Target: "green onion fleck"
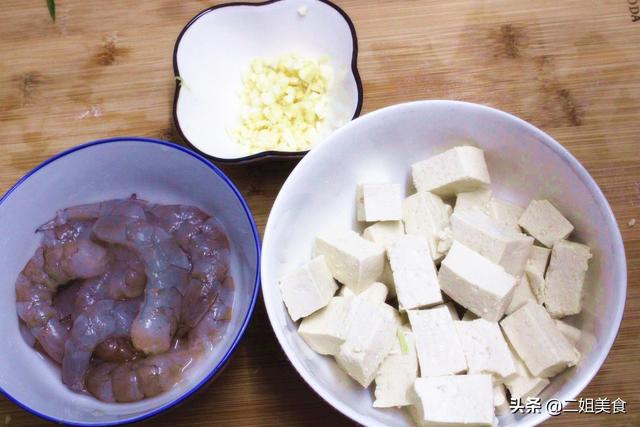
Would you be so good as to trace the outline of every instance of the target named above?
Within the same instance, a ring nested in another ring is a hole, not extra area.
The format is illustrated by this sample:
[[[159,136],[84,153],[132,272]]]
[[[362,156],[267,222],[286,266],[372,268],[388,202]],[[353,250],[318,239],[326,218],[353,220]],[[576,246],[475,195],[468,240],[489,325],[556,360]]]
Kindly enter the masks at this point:
[[[175,76],[176,82],[177,80],[180,86],[186,88],[184,89],[190,90],[189,86],[186,83],[184,79],[180,76]]]
[[[55,0],[47,0],[47,7],[50,15],[53,21],[55,22],[56,16],[56,9]]]
[[[401,353],[405,355],[408,354],[409,350],[407,342],[404,334],[402,330],[398,330],[397,336],[398,336],[399,343],[400,345]]]

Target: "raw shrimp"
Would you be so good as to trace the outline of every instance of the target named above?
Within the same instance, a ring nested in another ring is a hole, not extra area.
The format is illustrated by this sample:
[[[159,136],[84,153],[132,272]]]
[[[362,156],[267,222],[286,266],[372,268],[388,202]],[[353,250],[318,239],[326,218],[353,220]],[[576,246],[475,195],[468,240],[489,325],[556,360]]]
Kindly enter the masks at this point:
[[[89,371],[87,377],[87,390],[101,400],[109,402],[132,402],[155,396],[168,390],[176,384],[193,361],[193,356],[187,351],[179,349],[159,355],[151,356],[143,359],[121,364],[111,363],[98,364]]]
[[[162,228],[145,222],[124,217],[116,218],[107,216],[99,218],[94,226],[94,233],[101,239],[108,242],[125,244],[138,254],[144,265],[147,278],[144,303],[131,329],[132,342],[136,348],[148,354],[157,354],[167,351],[170,347],[172,339],[177,329],[182,299],[181,291],[188,279],[191,265],[187,255],[178,245],[169,233]],[[102,227],[102,221],[107,221],[109,225],[108,230]]]
[[[69,337],[65,344],[64,355],[62,362],[62,381],[73,390],[80,391],[85,390],[85,378],[86,372],[89,368],[92,355],[97,345],[105,340],[114,337],[125,337],[130,333],[131,325],[139,309],[139,302],[135,300],[115,302],[111,300],[102,300],[92,305],[76,318],[69,333]]]
[[[96,346],[94,353],[94,357],[106,362],[124,362],[132,360],[140,356],[140,354],[133,346],[129,337],[113,337],[107,339]]]
[[[129,402],[151,397],[169,389],[179,380],[182,374],[192,362],[194,357],[212,349],[218,341],[222,339],[223,333],[231,315],[231,293],[233,289],[233,281],[227,277],[219,294],[229,300],[227,304],[223,303],[221,298],[217,298],[194,328],[189,331],[188,340],[181,345],[179,340],[171,351],[158,355],[122,364],[110,363],[98,364],[87,373],[87,390],[101,400],[112,402]]]
[[[183,329],[191,329],[199,322],[214,302],[218,296],[218,292],[227,275],[229,254],[229,245],[226,235],[219,224],[213,219],[209,219],[202,225],[199,233],[192,236],[189,243],[189,253],[191,257],[193,266],[191,273],[191,279],[187,285],[184,292],[181,321]]]
[[[55,292],[59,286],[72,280],[90,277],[101,274],[105,271],[108,263],[108,255],[105,249],[89,240],[79,240],[65,243],[52,247],[39,248],[20,274],[16,283],[16,297],[18,314],[32,334],[52,359],[58,362],[62,360],[64,342],[67,336],[67,330],[61,323],[56,310],[52,305]]]
[[[222,337],[231,315],[233,283],[228,271],[230,249],[227,237],[219,223],[201,210],[193,206],[152,204],[133,197],[71,207],[58,211],[55,218],[38,228],[43,242],[16,280],[16,297],[21,331],[26,342],[48,354],[61,365],[63,382],[72,390],[89,393],[101,400],[111,402],[131,402],[157,395],[173,387],[196,358],[213,348]]]

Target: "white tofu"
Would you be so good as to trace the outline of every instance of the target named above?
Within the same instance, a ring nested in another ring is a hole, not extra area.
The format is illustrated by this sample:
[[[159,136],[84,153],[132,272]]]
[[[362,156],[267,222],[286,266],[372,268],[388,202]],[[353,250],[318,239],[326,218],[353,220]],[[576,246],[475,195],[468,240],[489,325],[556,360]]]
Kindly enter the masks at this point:
[[[503,268],[455,240],[452,247],[442,263],[438,275],[439,282],[442,290],[456,302],[477,315],[489,321],[497,321],[501,319],[512,297],[516,282],[516,278],[505,272]]]
[[[524,270],[534,239],[521,233],[515,231],[511,228],[500,224],[480,210],[473,210],[454,213],[451,217],[451,222],[453,239],[463,244],[504,268],[506,272],[514,276],[520,276]]]
[[[366,239],[384,246],[386,250],[392,245],[399,236],[404,235],[404,225],[402,221],[385,221],[381,222],[378,222],[366,228],[363,232],[363,237]],[[377,279],[381,282],[385,283],[388,287],[390,296],[395,296],[395,283],[393,279],[392,271],[387,258],[384,265],[382,275]]]
[[[395,309],[386,304],[375,304],[365,300],[360,300],[352,314],[345,341],[341,346],[335,357],[338,364],[351,377],[364,387],[368,387],[374,379],[379,367],[392,348],[396,339],[397,330],[401,325],[399,317]]]
[[[484,209],[491,199],[492,191],[488,188],[481,188],[475,191],[467,192],[462,192],[457,194],[455,207],[453,212],[460,212],[473,209],[475,208]]]
[[[401,310],[406,310],[424,307],[442,303],[442,296],[438,282],[436,269],[433,261],[430,257],[428,243],[422,236],[405,235],[398,238],[388,251],[388,255],[393,275],[398,302]]]
[[[431,257],[435,260],[441,258],[443,253],[438,250],[438,246],[443,237],[442,233],[450,224],[449,218],[452,210],[449,204],[444,203],[440,197],[428,192],[418,192],[405,199],[403,203],[403,217],[406,234],[423,236],[429,242],[429,246]]]
[[[518,222],[525,209],[519,206],[507,201],[493,197],[492,197],[486,205],[485,209],[486,213],[498,223],[513,229],[518,232],[521,232]]]
[[[578,362],[580,355],[573,345],[563,336],[556,326],[553,320],[543,307],[534,302],[529,302],[499,322],[506,336],[516,353],[523,361],[532,375],[547,378],[557,375],[568,367],[573,366]]]
[[[418,362],[413,333],[409,327],[403,326],[398,329],[397,336],[393,346],[390,352],[381,365],[375,378],[376,387],[374,392],[375,396],[375,400],[372,406],[382,408],[406,406],[411,404],[410,395],[415,381],[418,375]]]
[[[482,149],[470,146],[459,146],[448,150],[442,153],[412,165],[412,174],[414,185],[418,191],[430,191],[441,196],[450,196],[462,192],[474,191],[490,184],[490,179]]]
[[[496,322],[490,322],[483,319],[478,319],[471,321],[455,321],[454,324],[465,355],[469,374],[488,374],[492,375],[502,382],[516,375],[516,370],[509,347],[503,336],[499,326]]]
[[[357,202],[357,220],[370,222],[375,221],[394,221],[402,219],[402,190],[400,184],[380,183],[366,183],[362,184],[358,184],[356,192]]]
[[[530,301],[536,302],[537,304],[537,299],[533,293],[530,286],[527,276],[523,274],[520,278],[515,288],[511,301],[506,310],[505,314],[510,314],[512,313],[525,304]]]
[[[465,356],[450,313],[447,307],[441,306],[425,310],[409,310],[408,314],[411,327],[414,333],[418,355],[420,370],[423,377],[458,374],[466,371],[467,367]]]
[[[395,241],[398,237],[405,234],[403,221],[382,221],[371,225],[364,229],[363,234],[364,238],[370,241],[378,244],[388,249]]]
[[[339,232],[322,234],[316,237],[315,244],[315,254],[324,256],[328,266],[334,278],[350,288],[356,293],[358,293],[372,283],[376,281],[383,271],[384,263],[384,247],[363,238],[352,230],[347,230]]]
[[[530,255],[525,266],[525,271],[532,291],[541,305],[544,298],[543,294],[544,282],[544,277],[551,252],[549,249],[535,245],[531,249]]]
[[[280,281],[279,285],[283,300],[291,317],[294,322],[309,315],[327,305],[338,288],[337,284],[333,279],[323,256],[318,256],[304,266],[297,269],[284,276]]]
[[[525,231],[547,247],[551,247],[558,241],[567,237],[574,229],[573,225],[547,200],[532,200],[519,220],[518,223]]]
[[[350,316],[350,311],[353,306],[353,299],[349,297],[333,297],[327,306],[303,319],[298,329],[298,333],[311,348],[319,354],[328,355],[334,355],[338,353],[339,347],[345,342]]]
[[[358,294],[355,294],[352,290],[345,286],[342,287],[338,293],[339,296],[350,297],[356,297],[365,299],[373,303],[383,303],[386,301],[388,294],[388,289],[386,285],[382,283],[378,282],[374,282]]]
[[[384,264],[383,271],[381,275],[378,280],[379,281],[387,285],[389,294],[390,297],[396,297],[395,282],[393,278],[393,273],[388,259],[386,259]]]
[[[557,328],[574,347],[576,347],[582,336],[581,330],[571,325],[566,322],[559,319],[554,319]]]
[[[414,387],[417,415],[421,424],[429,426],[462,426],[471,425],[475,427],[493,427],[494,416],[493,389],[491,375],[451,375],[416,379]]]
[[[531,375],[527,368],[517,355],[514,355],[514,360],[516,367],[517,375],[504,382],[513,399],[524,399],[538,396],[545,387],[551,383],[547,378],[543,378]]]
[[[543,291],[543,301],[548,312],[554,317],[558,318],[579,313],[582,309],[582,296],[585,276],[588,268],[588,262],[592,255],[588,246],[581,244],[564,240],[560,240],[554,244],[548,269],[546,273]]]
[[[506,392],[504,384],[494,384],[493,389],[493,401],[496,414],[502,414],[506,413],[510,411],[510,406],[509,402],[506,397]]]
[[[478,319],[478,316],[473,313],[472,311],[468,310],[466,310],[461,320],[464,321],[470,321]]]
[[[460,319],[457,309],[454,302],[453,301],[449,301],[444,304],[444,306],[448,309],[453,321],[459,321]]]

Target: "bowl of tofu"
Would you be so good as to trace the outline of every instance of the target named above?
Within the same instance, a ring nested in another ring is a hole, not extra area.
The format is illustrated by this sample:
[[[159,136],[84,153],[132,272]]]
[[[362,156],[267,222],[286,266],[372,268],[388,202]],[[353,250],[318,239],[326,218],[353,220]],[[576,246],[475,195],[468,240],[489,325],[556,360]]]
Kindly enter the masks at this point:
[[[598,371],[611,348],[621,322],[626,294],[626,263],[622,239],[609,204],[589,173],[560,143],[532,125],[507,113],[481,105],[452,101],[420,101],[388,107],[363,116],[341,128],[310,152],[295,168],[283,186],[272,208],[264,235],[261,272],[265,305],[276,336],[295,369],[322,398],[350,419],[367,426],[401,426],[424,425],[533,426],[558,413],[557,399],[562,406],[578,396]]]

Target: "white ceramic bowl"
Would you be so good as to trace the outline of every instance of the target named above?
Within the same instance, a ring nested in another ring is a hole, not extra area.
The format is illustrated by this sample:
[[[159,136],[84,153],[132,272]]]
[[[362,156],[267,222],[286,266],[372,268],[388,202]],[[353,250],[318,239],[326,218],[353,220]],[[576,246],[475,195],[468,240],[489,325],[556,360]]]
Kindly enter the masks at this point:
[[[336,119],[347,121],[358,116],[362,105],[362,87],[357,68],[357,40],[354,26],[344,11],[329,1],[321,0],[274,0],[261,3],[230,3],[214,6],[199,13],[187,24],[178,37],[174,51],[174,73],[181,78],[177,83],[173,110],[176,127],[182,138],[200,153],[220,162],[244,162],[269,157],[298,157],[307,152],[293,152],[271,151],[249,154],[229,135],[229,131],[236,127],[240,113],[241,78],[247,71],[252,60],[256,58],[274,58],[286,53],[296,53],[314,58],[327,56],[334,71],[334,80],[329,92],[329,109]],[[297,13],[299,8],[306,8],[306,15]],[[332,124],[334,120],[326,120],[325,127]],[[321,135],[334,129],[325,129]]]
[[[623,245],[614,216],[604,196],[590,175],[570,153],[548,135],[524,121],[506,113],[479,105],[450,101],[424,101],[393,106],[365,115],[346,125],[313,150],[298,164],[281,189],[270,214],[263,241],[262,270],[263,295],[270,320],[280,343],[294,366],[313,389],[335,408],[359,423],[370,426],[406,426],[412,423],[401,411],[373,409],[371,389],[363,389],[342,372],[332,358],[320,356],[312,351],[299,336],[282,303],[277,281],[285,272],[310,260],[314,236],[322,230],[336,227],[357,228],[355,217],[355,189],[357,182],[401,182],[411,192],[409,165],[465,141],[473,141],[484,150],[495,195],[524,205],[534,198],[549,198],[577,228],[572,238],[590,245],[593,252],[587,279],[583,312],[569,321],[586,331],[578,346],[584,353],[579,364],[554,380],[542,394],[543,398],[571,399],[578,395],[594,376],[604,361],[617,333],[623,312],[626,293],[626,265]],[[545,412],[537,415],[500,417],[501,425],[533,426],[549,416]]]
[[[98,141],[70,149],[50,159],[30,172],[10,189],[0,201],[0,277],[4,278],[0,291],[0,335],[5,343],[0,354],[0,389],[10,399],[30,412],[52,421],[78,425],[104,425],[136,421],[159,413],[185,399],[217,374],[229,359],[244,332],[254,308],[259,286],[259,237],[250,211],[240,193],[223,173],[203,157],[177,145],[155,140],[135,138],[118,138]],[[78,204],[127,197],[133,193],[155,203],[180,203],[194,205],[217,217],[226,228],[232,247],[231,270],[236,285],[232,318],[224,338],[211,354],[188,371],[188,375],[173,389],[156,397],[133,403],[117,404],[100,402],[92,397],[71,392],[61,381],[59,368],[26,344],[19,333],[16,309],[14,283],[18,274],[32,255],[41,240],[34,232],[37,227],[53,217],[58,209]]]

